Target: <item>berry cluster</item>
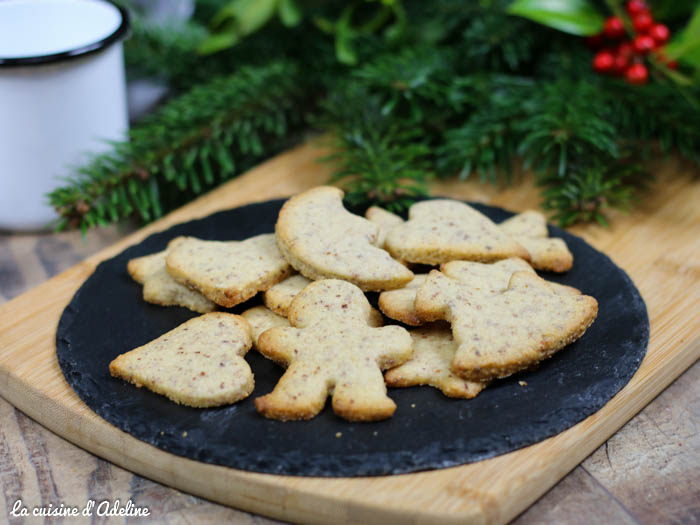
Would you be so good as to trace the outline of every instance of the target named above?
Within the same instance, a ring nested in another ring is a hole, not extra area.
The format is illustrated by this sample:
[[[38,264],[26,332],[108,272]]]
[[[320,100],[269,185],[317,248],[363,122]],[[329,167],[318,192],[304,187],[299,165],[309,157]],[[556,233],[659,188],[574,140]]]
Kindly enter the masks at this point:
[[[653,52],[656,59],[665,63],[667,67],[675,69],[675,62],[664,61],[662,47],[670,37],[670,31],[666,25],[655,22],[645,0],[629,0],[626,5],[626,11],[630,18],[633,35],[632,39],[625,40],[627,33],[623,20],[616,16],[609,17],[606,21],[602,33],[588,38],[587,42],[590,47],[597,50],[592,63],[593,69],[600,74],[610,74],[622,76],[631,84],[644,84],[648,81],[649,73],[644,61],[646,56]]]

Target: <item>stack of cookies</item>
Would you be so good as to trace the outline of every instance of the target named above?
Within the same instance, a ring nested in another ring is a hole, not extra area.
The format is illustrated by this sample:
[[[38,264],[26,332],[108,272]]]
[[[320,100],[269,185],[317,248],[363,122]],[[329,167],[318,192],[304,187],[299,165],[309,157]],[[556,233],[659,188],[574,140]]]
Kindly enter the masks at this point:
[[[562,239],[549,238],[544,216],[531,210],[497,224],[463,202],[442,199],[419,202],[410,208],[408,221],[378,207],[369,208],[364,219],[345,210],[342,190],[319,186],[289,199],[280,211],[274,232],[238,242],[205,241],[193,238],[175,238],[164,251],[129,261],[128,271],[143,287],[143,299],[156,304],[182,306],[202,314],[143,346],[118,357],[110,365],[111,374],[190,406],[207,407],[237,402],[252,393],[255,378],[243,356],[251,347],[286,369],[273,391],[254,400],[261,415],[278,420],[310,419],[320,413],[330,395],[334,413],[351,421],[373,421],[392,417],[396,407],[385,388],[429,385],[454,398],[473,398],[492,381],[532,367],[583,335],[597,315],[597,301],[573,288],[549,282],[538,276],[535,270],[563,272],[571,268],[574,259]],[[243,303],[261,291],[264,306],[251,307],[240,316],[213,310]],[[364,292],[379,292],[378,310],[372,307]]]

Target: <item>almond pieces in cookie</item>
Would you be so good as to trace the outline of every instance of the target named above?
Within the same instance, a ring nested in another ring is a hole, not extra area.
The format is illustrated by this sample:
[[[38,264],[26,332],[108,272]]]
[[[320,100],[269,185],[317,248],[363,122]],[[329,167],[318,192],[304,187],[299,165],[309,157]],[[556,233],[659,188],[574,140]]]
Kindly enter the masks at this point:
[[[386,394],[386,388],[381,371],[399,365],[411,357],[412,340],[407,331],[397,326],[374,328],[368,324],[371,306],[359,287],[345,281],[332,279],[316,281],[307,286],[294,300],[289,310],[290,328],[276,327],[263,332],[258,341],[258,350],[267,357],[288,368],[272,392],[255,400],[256,409],[265,417],[282,420],[311,419],[322,410],[328,396],[332,394],[332,408],[339,417],[354,421],[372,421],[384,419],[393,415],[396,405]]]
[[[413,278],[413,273],[378,246],[379,226],[346,210],[342,202],[343,192],[335,187],[323,186],[312,189],[290,198],[280,211],[275,231],[280,250],[292,266],[303,275],[312,280],[331,278],[346,280],[366,291],[376,291],[400,288]]]
[[[199,293],[190,289],[174,280],[166,271],[166,260],[168,252],[183,242],[185,238],[179,237],[172,240],[164,251],[132,259],[128,263],[127,270],[131,277],[137,282],[143,285],[143,299],[147,302],[164,306],[181,306],[200,313],[207,313],[215,310],[216,305]]]
[[[490,219],[467,204],[455,200],[437,199],[415,203],[409,210],[409,220],[392,228],[388,233],[385,244],[387,250],[397,259],[413,263],[436,265],[455,260],[466,260],[484,262],[490,262],[513,257],[519,257],[528,260],[530,256],[526,249],[503,232]]]
[[[573,288],[548,282],[529,272],[517,272],[512,275],[507,289],[499,293],[487,295],[469,285],[448,277],[440,272],[432,270],[426,282],[417,292],[415,307],[419,316],[426,320],[446,320],[450,322],[455,340],[459,345],[451,366],[452,371],[461,377],[474,381],[482,381],[504,377],[530,367],[581,337],[597,316],[597,301]]]
[[[143,386],[154,392],[165,396],[177,403],[194,407],[214,407],[233,403],[247,397],[254,389],[254,379],[250,368],[243,357],[252,346],[250,328],[246,320],[239,316],[221,312],[214,312],[193,318],[149,343],[117,357],[109,365],[111,375],[128,381],[139,387]]]
[[[263,234],[241,241],[207,241],[188,237],[170,251],[166,260],[167,271],[175,280],[192,289],[197,291],[215,303],[225,307],[232,307],[254,296],[257,292],[266,290],[292,273],[292,269],[280,253],[273,234]]]

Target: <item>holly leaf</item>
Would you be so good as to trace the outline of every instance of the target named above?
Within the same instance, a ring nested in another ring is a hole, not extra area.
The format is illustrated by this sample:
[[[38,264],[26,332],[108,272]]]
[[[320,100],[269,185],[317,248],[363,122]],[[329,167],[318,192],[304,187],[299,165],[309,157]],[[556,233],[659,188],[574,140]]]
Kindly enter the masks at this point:
[[[278,13],[282,24],[288,27],[294,27],[300,23],[302,16],[301,11],[295,0],[279,0]]]
[[[698,5],[684,30],[678,33],[676,37],[665,47],[665,54],[669,59],[673,59],[681,61],[697,68],[700,68],[700,5]]]
[[[206,55],[215,53],[231,47],[237,43],[239,39],[237,35],[233,32],[228,31],[226,32],[222,32],[210,35],[198,46],[197,51],[201,54]]]
[[[581,36],[588,36],[596,34],[603,30],[604,16],[596,10],[591,3],[585,0],[516,0],[505,9],[509,14],[522,17],[569,34]]]

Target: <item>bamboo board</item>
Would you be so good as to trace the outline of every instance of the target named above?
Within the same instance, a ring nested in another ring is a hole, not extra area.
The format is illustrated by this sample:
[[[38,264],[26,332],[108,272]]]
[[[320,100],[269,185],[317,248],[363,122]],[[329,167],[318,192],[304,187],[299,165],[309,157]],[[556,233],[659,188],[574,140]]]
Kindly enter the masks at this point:
[[[651,337],[647,356],[631,382],[601,410],[570,429],[541,443],[498,457],[461,467],[397,476],[346,479],[298,478],[251,473],[197,462],[171,455],[133,438],[100,419],[83,404],[66,383],[55,359],[55,331],[63,308],[99,262],[114,255],[152,233],[177,223],[241,204],[289,195],[326,181],[329,168],[314,161],[322,152],[309,144],[278,157],[106,249],[0,308],[0,394],[34,419],[74,443],[106,459],[149,478],[228,505],[288,521],[350,523],[503,523],[517,515],[572,469],[700,357],[700,207],[700,183],[690,170],[672,160],[659,165],[657,191],[646,199],[643,206],[630,215],[614,214],[611,229],[589,226],[572,230],[609,256],[632,276],[647,304],[651,322]],[[538,205],[537,191],[526,176],[520,183],[503,190],[474,183],[451,182],[433,185],[432,193],[488,203],[519,211]]]

